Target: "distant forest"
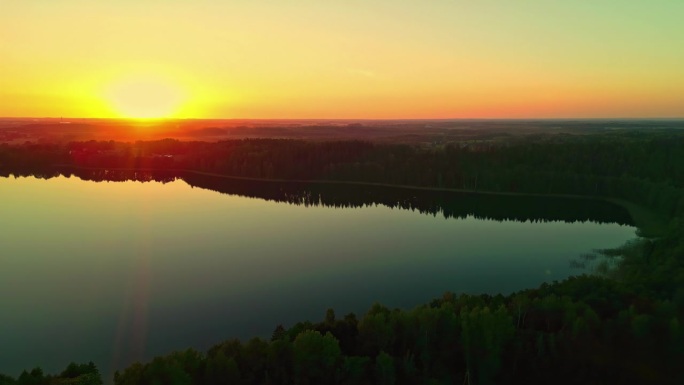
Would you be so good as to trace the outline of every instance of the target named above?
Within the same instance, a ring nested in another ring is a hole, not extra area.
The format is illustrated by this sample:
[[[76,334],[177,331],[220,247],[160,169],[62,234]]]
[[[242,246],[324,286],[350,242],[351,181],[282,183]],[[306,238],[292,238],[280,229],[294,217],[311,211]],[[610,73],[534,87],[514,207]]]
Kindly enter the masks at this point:
[[[335,141],[323,142],[269,139],[247,139],[216,142],[185,142],[173,140],[128,143],[114,142],[75,142],[64,145],[48,144],[0,145],[0,172],[20,174],[51,173],[54,165],[66,165],[104,169],[191,170],[240,177],[288,180],[316,180],[347,181],[479,191],[599,196],[624,199],[650,208],[667,217],[684,213],[684,203],[679,190],[684,182],[684,136],[677,130],[665,130],[652,133],[622,131],[583,135],[539,135],[503,142],[475,141],[436,146],[398,145],[356,141]]]
[[[114,375],[114,384],[461,384],[525,383],[529,384],[684,383],[684,274],[684,136],[677,130],[630,131],[618,130],[584,135],[536,135],[503,142],[472,141],[442,145],[407,145],[344,141],[319,142],[294,140],[250,139],[206,143],[169,140],[129,143],[91,141],[57,144],[0,145],[0,175],[33,175],[47,178],[62,174],[93,180],[171,180],[180,177],[192,185],[300,204],[336,204],[333,191],[340,190],[342,204],[397,204],[435,214],[459,216],[480,212],[482,216],[504,219],[481,198],[438,192],[410,194],[384,186],[358,190],[345,185],[316,185],[315,181],[342,181],[486,192],[584,196],[632,205],[650,213],[642,218],[628,217],[613,205],[625,223],[633,219],[647,237],[639,238],[621,248],[603,253],[620,261],[617,269],[546,284],[506,296],[444,294],[441,298],[411,310],[390,309],[376,303],[366,314],[338,317],[331,308],[320,323],[303,322],[287,327],[276,324],[271,338],[223,342],[204,352],[183,350],[128,367]],[[47,376],[38,367],[15,378],[0,375],[0,384],[98,384],[102,379],[93,364],[71,364],[63,373]],[[533,195],[527,206],[554,219],[552,198]],[[282,180],[273,188],[253,187],[256,181],[224,182],[219,175]],[[525,218],[522,212],[511,216]]]

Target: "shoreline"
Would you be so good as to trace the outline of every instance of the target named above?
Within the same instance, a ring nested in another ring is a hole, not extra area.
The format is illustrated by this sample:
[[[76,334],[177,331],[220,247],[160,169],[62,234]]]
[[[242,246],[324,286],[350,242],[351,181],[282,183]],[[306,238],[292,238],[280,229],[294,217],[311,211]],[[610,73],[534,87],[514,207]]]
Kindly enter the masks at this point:
[[[198,175],[224,179],[271,183],[289,183],[363,186],[382,187],[412,190],[443,192],[505,196],[550,197],[571,199],[599,200],[615,204],[626,209],[640,232],[640,236],[649,238],[658,237],[666,230],[666,220],[646,207],[621,199],[602,196],[567,194],[546,194],[540,193],[506,192],[452,188],[419,186],[359,181],[346,181],[323,179],[289,179],[234,176],[222,174],[186,169],[131,168],[121,167],[110,168],[100,167],[91,167],[63,164],[55,164],[53,168],[69,168],[81,170],[143,171],[154,172],[190,173]]]

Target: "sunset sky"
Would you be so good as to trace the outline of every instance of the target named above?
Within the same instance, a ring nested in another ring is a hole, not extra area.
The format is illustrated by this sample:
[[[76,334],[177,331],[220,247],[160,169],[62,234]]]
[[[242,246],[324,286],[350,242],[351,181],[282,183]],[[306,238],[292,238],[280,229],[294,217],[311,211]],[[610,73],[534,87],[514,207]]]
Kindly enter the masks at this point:
[[[0,116],[231,118],[525,118],[684,117],[684,1],[680,0],[470,1],[351,0],[347,1],[137,0],[98,1],[76,0],[0,0]]]

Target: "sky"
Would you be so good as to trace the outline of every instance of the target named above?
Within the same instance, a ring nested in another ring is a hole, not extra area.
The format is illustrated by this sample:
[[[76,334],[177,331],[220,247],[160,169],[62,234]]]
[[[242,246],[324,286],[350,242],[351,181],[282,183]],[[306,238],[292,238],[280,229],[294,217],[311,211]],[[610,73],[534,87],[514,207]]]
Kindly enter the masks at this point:
[[[684,117],[684,0],[580,0],[572,1],[536,0],[421,0],[273,1],[211,0],[0,0],[0,116],[11,117],[248,118],[258,119],[299,118],[395,119],[400,118],[629,118]]]

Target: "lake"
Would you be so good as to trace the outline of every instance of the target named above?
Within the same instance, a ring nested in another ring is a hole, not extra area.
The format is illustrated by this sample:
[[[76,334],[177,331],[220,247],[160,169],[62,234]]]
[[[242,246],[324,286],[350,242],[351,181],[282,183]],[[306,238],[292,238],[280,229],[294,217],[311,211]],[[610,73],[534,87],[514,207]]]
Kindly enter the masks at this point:
[[[62,370],[70,361],[94,361],[105,375],[134,361],[189,347],[203,349],[228,338],[268,337],[278,324],[288,325],[305,320],[320,321],[330,306],[340,316],[352,311],[362,315],[376,300],[390,307],[410,308],[440,296],[446,291],[473,293],[507,293],[584,272],[571,268],[571,260],[595,249],[616,247],[637,236],[626,210],[609,203],[584,199],[498,196],[345,185],[285,184],[227,180],[198,175],[159,175],[113,171],[83,171],[72,176],[0,177],[0,372],[18,376],[20,370],[40,366],[47,372]]]

